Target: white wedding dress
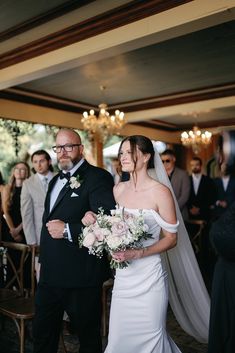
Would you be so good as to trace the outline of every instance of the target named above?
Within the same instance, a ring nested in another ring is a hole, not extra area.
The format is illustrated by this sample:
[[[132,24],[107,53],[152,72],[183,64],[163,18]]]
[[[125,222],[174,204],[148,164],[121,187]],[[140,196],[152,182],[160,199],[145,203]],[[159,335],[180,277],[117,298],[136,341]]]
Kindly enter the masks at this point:
[[[112,297],[110,316],[108,344],[104,353],[180,353],[180,350],[166,332],[166,320],[168,301],[168,286],[167,273],[163,267],[160,255],[157,254],[130,261],[129,266],[123,269],[118,269],[116,272]],[[149,232],[154,237],[143,242],[143,246],[148,246],[157,241],[158,241],[161,229],[162,228],[170,232],[176,232],[178,224],[174,225],[168,223],[163,220],[158,213],[153,210],[144,209],[143,212],[145,222],[149,227]],[[128,212],[138,214],[139,209],[124,209]]]

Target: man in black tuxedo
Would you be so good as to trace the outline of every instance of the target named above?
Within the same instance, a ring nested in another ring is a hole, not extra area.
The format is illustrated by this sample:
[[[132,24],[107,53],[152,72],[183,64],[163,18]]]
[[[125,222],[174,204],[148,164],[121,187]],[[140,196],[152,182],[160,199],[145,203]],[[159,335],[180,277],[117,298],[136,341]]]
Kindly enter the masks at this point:
[[[212,208],[214,204],[215,200],[215,187],[212,179],[202,173],[202,160],[198,157],[193,157],[190,163],[192,173],[190,177],[190,183],[191,187],[190,196],[188,201],[189,219],[197,219],[204,220],[209,223],[211,216]]]
[[[34,353],[56,353],[57,351],[64,311],[66,311],[70,319],[72,327],[77,330],[80,344],[80,353],[102,353],[102,344],[100,332],[101,318],[101,298],[103,282],[109,278],[109,265],[106,257],[99,259],[95,256],[88,254],[88,249],[78,247],[78,239],[82,226],[81,220],[86,212],[90,210],[97,213],[99,207],[103,207],[106,213],[115,207],[115,203],[112,192],[113,184],[112,176],[107,171],[90,165],[83,157],[83,148],[80,137],[74,130],[62,129],[57,133],[56,144],[53,149],[57,154],[58,165],[62,171],[51,180],[45,202],[45,209],[43,217],[43,223],[40,246],[40,261],[41,265],[40,278],[35,301],[35,316],[33,328],[34,342]]]
[[[209,240],[209,235],[210,225],[212,214],[212,210],[215,200],[215,189],[214,184],[211,178],[207,176],[202,173],[202,160],[198,157],[193,157],[190,163],[191,171],[190,181],[191,189],[190,196],[188,201],[189,219],[194,220],[202,220],[206,222],[203,231],[200,242],[200,250],[197,256],[198,261],[204,278],[208,289],[210,290],[211,281],[215,259],[214,258],[214,253],[211,248]],[[198,225],[192,224],[186,222],[186,226],[189,234],[194,235],[198,232]]]
[[[234,203],[235,199],[235,178],[234,173],[232,174],[228,173],[227,166],[224,162],[220,166],[220,177],[218,177],[214,178],[214,180],[216,191],[216,198],[214,210],[214,219],[218,218]]]

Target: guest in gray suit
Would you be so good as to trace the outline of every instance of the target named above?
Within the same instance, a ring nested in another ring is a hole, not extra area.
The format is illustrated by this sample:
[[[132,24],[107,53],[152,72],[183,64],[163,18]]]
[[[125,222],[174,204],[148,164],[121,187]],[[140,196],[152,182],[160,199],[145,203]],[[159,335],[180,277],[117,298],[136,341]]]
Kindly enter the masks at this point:
[[[21,195],[21,211],[23,227],[24,232],[27,244],[34,245],[40,245],[40,237],[42,225],[42,217],[44,210],[44,205],[48,184],[53,176],[52,170],[51,159],[50,155],[44,150],[38,150],[31,155],[31,160],[35,174],[26,180],[23,184]],[[35,265],[37,274],[38,276],[39,268],[36,260],[36,265]]]
[[[188,217],[187,202],[189,198],[190,192],[190,181],[188,173],[182,169],[178,167],[176,167],[176,157],[174,151],[170,149],[166,149],[161,155],[161,158],[167,173],[170,180],[177,200],[184,220],[186,220]]]

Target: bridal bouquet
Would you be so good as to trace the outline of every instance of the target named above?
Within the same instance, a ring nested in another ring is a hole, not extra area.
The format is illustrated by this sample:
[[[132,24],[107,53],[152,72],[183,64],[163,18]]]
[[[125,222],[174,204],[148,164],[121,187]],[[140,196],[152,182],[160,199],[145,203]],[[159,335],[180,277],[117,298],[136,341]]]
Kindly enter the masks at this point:
[[[89,253],[95,255],[100,258],[103,256],[103,251],[106,250],[111,256],[113,252],[124,251],[127,249],[133,249],[142,247],[141,241],[145,239],[151,238],[151,234],[148,234],[148,225],[144,223],[142,211],[141,210],[137,216],[122,209],[117,208],[111,211],[111,215],[104,214],[104,210],[100,208],[97,215],[96,222],[86,227],[84,227],[82,233],[79,237],[79,242],[80,246],[84,246],[89,249]],[[128,266],[128,261],[120,262],[111,257],[110,267],[115,269],[118,268],[123,268]]]

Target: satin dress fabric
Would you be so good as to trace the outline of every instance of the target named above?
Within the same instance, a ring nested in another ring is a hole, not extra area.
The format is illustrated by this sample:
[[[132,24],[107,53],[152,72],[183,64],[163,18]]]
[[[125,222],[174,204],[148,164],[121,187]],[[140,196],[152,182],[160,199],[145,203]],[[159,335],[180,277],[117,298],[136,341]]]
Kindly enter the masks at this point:
[[[104,353],[181,353],[179,349],[169,336],[166,330],[166,320],[168,301],[168,288],[167,273],[164,268],[159,253],[154,255],[130,261],[128,267],[123,269],[117,269],[115,278],[111,304],[108,344]],[[149,227],[152,238],[144,241],[142,246],[148,246],[159,240],[161,228],[163,228],[170,232],[176,232],[178,223],[174,225],[166,222],[162,219],[158,213],[150,209],[143,210],[143,213],[145,222]],[[140,210],[136,209],[125,209],[126,212],[132,213],[137,215]]]

